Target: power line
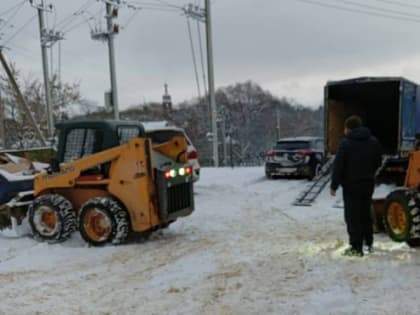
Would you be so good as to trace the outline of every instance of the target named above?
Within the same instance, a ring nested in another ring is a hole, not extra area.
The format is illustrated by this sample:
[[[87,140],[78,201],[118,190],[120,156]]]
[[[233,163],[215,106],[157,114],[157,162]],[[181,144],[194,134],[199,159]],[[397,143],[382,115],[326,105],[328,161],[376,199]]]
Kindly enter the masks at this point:
[[[26,0],[25,0],[21,2],[12,6],[11,8],[7,9],[3,12],[0,13],[0,17],[1,16],[5,15],[12,11],[16,8],[20,6],[21,5],[22,5],[26,2],[28,1]]]
[[[130,1],[132,2],[124,1],[126,2],[122,2],[127,5],[127,7],[131,8],[135,5],[141,8],[142,9],[153,10],[165,12],[178,12],[183,8],[174,6],[160,3],[150,2],[134,1],[136,2]]]
[[[91,24],[90,25],[90,21],[95,20],[97,17],[99,20],[101,14],[103,10],[102,6],[95,14],[93,14],[86,10],[78,11],[75,15],[79,17],[84,21],[73,24],[78,20],[74,20],[70,22],[64,23],[66,24],[61,27],[61,31],[64,33],[67,33],[77,28],[86,23],[92,31],[93,28]]]
[[[182,9],[180,10],[184,9],[180,6],[174,5],[162,0],[156,0],[154,1],[165,5],[166,5],[166,6],[178,9]]]
[[[121,29],[123,29],[127,28],[129,24],[133,21],[134,17],[139,13],[139,9],[135,8],[133,13],[132,14],[127,20],[124,25],[121,26]]]
[[[188,16],[186,16],[187,25],[190,43],[192,56],[193,63],[195,76],[197,88],[198,96],[201,100],[201,94],[200,85],[197,67],[196,57],[194,45],[192,35],[190,21]]]
[[[386,18],[394,20],[407,22],[420,23],[420,19],[406,18],[391,15],[387,14],[376,13],[374,12],[357,9],[350,8],[336,5],[332,4],[329,4],[313,0],[295,0],[302,2],[318,6],[323,7],[339,10],[349,12],[362,14],[366,15],[379,17]]]
[[[0,31],[2,31],[8,24],[9,26],[10,21],[17,15],[25,3],[27,1],[20,3],[19,6],[16,7],[15,10],[9,18],[7,19],[2,27],[0,27]]]
[[[410,4],[398,1],[388,0],[374,0],[376,1],[390,4],[404,7],[420,9],[420,6],[418,5]]]
[[[355,6],[368,9],[371,10],[379,11],[381,12],[394,14],[411,17],[418,18],[420,18],[420,15],[412,14],[405,12],[390,9],[380,8],[380,7],[363,4],[355,1],[347,0],[335,0],[346,4]]]
[[[21,32],[36,18],[37,14],[35,14],[25,23],[13,34],[6,40],[5,41],[3,44],[5,46],[11,41]]]
[[[63,32],[65,34],[66,34],[81,26],[85,24],[88,24],[88,25],[91,29],[91,27],[89,23],[89,21],[95,19],[92,17],[89,18],[79,23],[70,27],[70,28],[60,31]]]
[[[144,6],[145,7],[141,7],[143,8],[141,9],[153,11],[166,12],[179,12],[179,10],[176,10],[168,8],[157,8]]]
[[[71,18],[80,14],[81,12],[86,10],[95,3],[93,0],[87,0],[86,2],[75,11],[73,13],[66,17],[64,19],[57,23],[57,27],[62,25],[63,23],[68,24],[69,24],[68,21],[69,19],[71,22]],[[61,27],[66,27],[64,26],[63,26]],[[91,2],[93,3],[90,3]]]

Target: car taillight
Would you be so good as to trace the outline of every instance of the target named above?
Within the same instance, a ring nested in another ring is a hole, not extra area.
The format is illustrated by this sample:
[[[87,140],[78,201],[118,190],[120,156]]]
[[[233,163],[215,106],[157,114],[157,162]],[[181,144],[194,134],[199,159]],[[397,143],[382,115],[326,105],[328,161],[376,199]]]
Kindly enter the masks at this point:
[[[276,154],[274,150],[271,150],[267,152],[266,155],[268,157],[274,157]]]
[[[311,150],[301,150],[297,152],[298,155],[303,156],[309,156],[313,154],[314,152]]]
[[[197,159],[198,157],[198,153],[196,151],[192,151],[188,153],[188,159]]]

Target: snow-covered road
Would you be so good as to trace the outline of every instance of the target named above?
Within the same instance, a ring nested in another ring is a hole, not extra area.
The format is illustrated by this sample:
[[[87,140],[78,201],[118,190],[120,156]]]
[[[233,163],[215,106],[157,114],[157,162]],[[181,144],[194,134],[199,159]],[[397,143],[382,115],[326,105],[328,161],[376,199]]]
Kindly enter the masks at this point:
[[[196,210],[193,215],[176,222],[168,229],[153,235],[148,241],[100,248],[88,248],[76,233],[71,240],[62,244],[50,245],[37,242],[28,237],[14,238],[7,232],[0,234],[0,314],[216,314],[418,314],[420,307],[420,250],[411,249],[404,244],[393,243],[384,235],[375,235],[375,252],[362,258],[342,258],[340,253],[346,245],[347,239],[342,210],[333,207],[335,201],[324,191],[313,207],[293,207],[291,203],[307,182],[303,180],[265,180],[263,167],[253,168],[218,169],[204,168],[200,180],[195,187]]]

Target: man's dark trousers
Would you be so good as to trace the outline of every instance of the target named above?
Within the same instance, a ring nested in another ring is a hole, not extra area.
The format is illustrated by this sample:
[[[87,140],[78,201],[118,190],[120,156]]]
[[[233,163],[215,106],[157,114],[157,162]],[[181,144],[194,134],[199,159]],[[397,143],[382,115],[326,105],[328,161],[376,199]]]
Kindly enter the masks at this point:
[[[361,251],[363,246],[363,240],[367,246],[371,246],[373,242],[373,231],[372,220],[370,211],[372,195],[374,188],[374,183],[370,181],[365,181],[361,182],[348,183],[343,186],[344,216],[350,240],[349,241],[350,245],[356,250]]]

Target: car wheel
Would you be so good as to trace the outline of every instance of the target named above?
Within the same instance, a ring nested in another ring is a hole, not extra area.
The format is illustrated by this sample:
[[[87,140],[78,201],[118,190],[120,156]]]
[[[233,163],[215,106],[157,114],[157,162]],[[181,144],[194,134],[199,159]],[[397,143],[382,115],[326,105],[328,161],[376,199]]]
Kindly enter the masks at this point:
[[[309,177],[308,175],[308,180],[312,180],[320,174],[321,170],[321,165],[320,163],[316,163],[312,168],[311,166],[311,171]]]

